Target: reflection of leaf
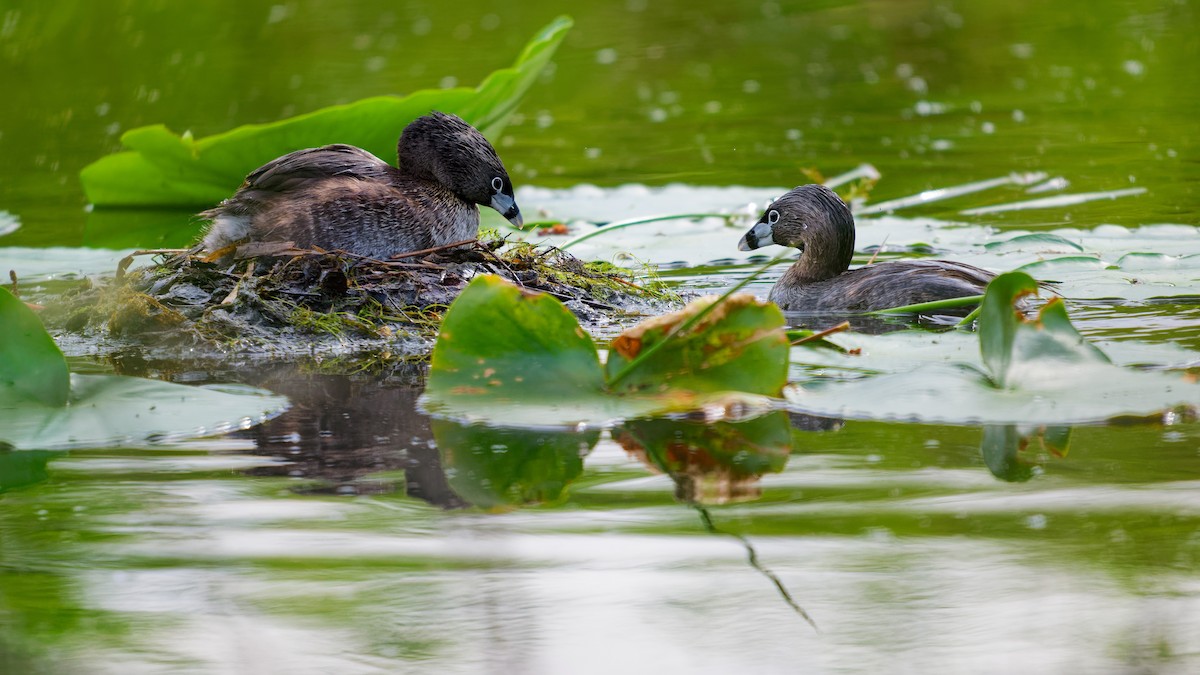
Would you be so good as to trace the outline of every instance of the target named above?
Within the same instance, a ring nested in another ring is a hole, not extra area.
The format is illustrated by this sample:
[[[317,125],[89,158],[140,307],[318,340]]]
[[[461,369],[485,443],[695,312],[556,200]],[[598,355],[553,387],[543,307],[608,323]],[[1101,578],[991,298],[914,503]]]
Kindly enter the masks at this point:
[[[1025,482],[1033,476],[1037,458],[1030,456],[1029,447],[1036,442],[1039,449],[1059,457],[1066,456],[1072,427],[1066,426],[1042,427],[1032,431],[1023,431],[1015,425],[986,425],[984,429],[981,450],[984,461],[993,475],[1003,480],[1011,482]]]
[[[694,421],[659,419],[631,420],[613,429],[612,436],[626,451],[636,455],[645,463],[667,474],[676,482],[678,499],[686,502],[705,503],[723,503],[751,500],[758,496],[758,481],[763,474],[782,472],[791,450],[791,430],[786,413],[777,412],[748,421],[707,423]]]
[[[6,289],[0,287],[0,407],[8,400],[31,399],[47,406],[61,406],[66,403],[69,389],[68,368],[63,355],[36,315]]]
[[[1173,374],[1132,370],[1113,365],[1101,351],[1086,341],[1072,326],[1059,299],[1046,304],[1036,321],[1026,321],[1014,310],[1014,301],[1037,288],[1033,279],[1020,272],[1000,275],[989,286],[982,304],[979,333],[980,350],[990,377],[973,366],[962,364],[936,365],[844,383],[813,381],[802,388],[792,387],[785,393],[797,411],[838,417],[940,421],[955,423],[990,423],[1064,424],[1101,421],[1123,415],[1153,415],[1175,406],[1200,404],[1200,385]]]
[[[564,495],[566,486],[582,473],[583,459],[599,440],[599,430],[559,431],[501,428],[479,425],[466,425],[443,419],[433,419],[432,429],[450,485],[456,494],[475,506],[490,508],[556,501]]]
[[[431,370],[422,402],[431,413],[468,420],[483,420],[507,426],[541,426],[609,423],[615,420],[705,407],[730,409],[766,406],[762,392],[778,392],[786,373],[787,344],[779,311],[745,296],[733,296],[730,313],[715,312],[682,338],[679,349],[668,346],[633,370],[618,392],[609,391],[595,346],[569,310],[551,296],[523,291],[493,275],[481,275],[472,280],[447,311],[431,359]],[[661,336],[659,328],[631,329],[629,341],[648,335]],[[674,323],[697,306],[659,319],[658,324]],[[744,363],[737,357],[742,351],[750,355]],[[729,315],[737,320],[716,320]]]
[[[34,402],[0,401],[0,440],[20,449],[54,449],[162,441],[185,437],[212,435],[250,426],[280,413],[287,407],[287,398],[249,387],[194,387],[153,380],[120,376],[71,374],[70,400],[65,407],[48,407]]]
[[[405,97],[380,96],[345,105],[333,106],[273,123],[248,125],[199,140],[174,134],[161,125],[132,129],[121,137],[127,150],[101,159],[84,168],[80,176],[89,200],[99,206],[163,206],[194,207],[211,205],[232,193],[250,171],[289,151],[333,143],[346,143],[359,146],[382,158],[394,158],[397,136],[408,122],[434,109],[459,115],[489,137],[496,138],[510,114],[551,57],[573,22],[560,16],[531,40],[513,67],[495,71],[478,87],[419,91]]]
[[[5,444],[0,441],[0,493],[17,488],[42,482],[48,478],[46,467],[48,460],[59,455],[55,453],[42,451],[14,451],[5,448]]]

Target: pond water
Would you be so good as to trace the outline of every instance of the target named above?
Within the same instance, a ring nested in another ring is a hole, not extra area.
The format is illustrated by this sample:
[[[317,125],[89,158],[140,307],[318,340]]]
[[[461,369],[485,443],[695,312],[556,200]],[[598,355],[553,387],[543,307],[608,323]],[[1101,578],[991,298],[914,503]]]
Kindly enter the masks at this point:
[[[653,419],[604,431],[542,432],[473,428],[427,417],[416,406],[426,372],[420,364],[352,373],[316,358],[288,364],[178,360],[63,341],[74,371],[146,376],[190,384],[241,381],[289,396],[293,409],[261,426],[224,437],[67,451],[0,451],[0,673],[515,672],[1195,672],[1200,669],[1200,426],[1181,414],[1073,427],[1068,445],[1018,427],[815,417],[778,412],[750,426]],[[1121,364],[1194,377],[1200,367],[1200,134],[1200,17],[1194,2],[621,2],[573,6],[574,28],[497,143],[526,212],[599,223],[650,214],[751,211],[816,170],[828,178],[870,163],[882,176],[859,211],[858,261],[930,253],[1003,271],[1021,266],[1058,283],[1076,326]],[[78,169],[117,148],[121,131],[156,122],[200,136],[372,95],[480,82],[558,13],[552,3],[254,3],[0,2],[0,198],[0,270],[14,269],[31,292],[60,289],[76,274],[110,271],[127,248],[188,243],[199,227],[186,213],[85,211]],[[736,251],[743,227],[715,218],[632,227],[581,242],[570,250],[588,260],[630,255],[685,291],[729,288],[767,258]],[[972,333],[923,331],[845,337],[864,352],[861,363],[794,353],[791,380],[827,384],[922,368],[934,360],[977,360]],[[780,266],[748,287],[764,297]],[[958,197],[934,191],[967,185]]]

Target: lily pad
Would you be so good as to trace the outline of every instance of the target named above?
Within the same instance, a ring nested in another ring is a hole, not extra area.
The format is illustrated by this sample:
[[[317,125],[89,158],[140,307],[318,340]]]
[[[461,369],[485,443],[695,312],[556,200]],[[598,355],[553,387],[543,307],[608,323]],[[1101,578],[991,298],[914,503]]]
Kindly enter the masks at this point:
[[[787,354],[789,342],[783,328],[785,319],[776,305],[763,303],[748,295],[735,295],[721,301],[712,296],[693,301],[682,311],[647,320],[624,332],[613,341],[605,367],[609,384],[614,385],[620,377],[618,390],[625,392],[665,392],[674,388],[700,392],[732,390],[777,397],[787,380]],[[697,316],[696,324],[685,330],[679,330],[684,323]],[[654,358],[639,358],[652,352]]]
[[[151,443],[218,434],[255,425],[280,414],[288,407],[287,399],[264,390],[241,386],[188,386],[154,380],[121,376],[70,374],[70,397],[65,406],[52,407],[33,401],[0,399],[0,445],[6,443],[17,449],[58,449]]]
[[[525,48],[513,67],[491,73],[477,89],[459,88],[419,91],[405,97],[382,96],[326,108],[273,123],[248,125],[198,140],[187,133],[177,135],[160,124],[126,131],[121,140],[127,150],[100,159],[81,170],[81,180],[89,201],[98,206],[201,207],[211,205],[230,195],[250,171],[279,156],[298,149],[336,143],[357,145],[383,158],[393,158],[399,132],[414,119],[433,110],[457,114],[490,138],[497,138],[510,115],[558,47],[573,21],[561,16],[538,33]]]
[[[1062,253],[1081,252],[1084,248],[1078,244],[1059,235],[1049,232],[1039,232],[1019,235],[1003,241],[991,242],[985,245],[986,250],[999,252],[1008,251],[1026,251]]]
[[[552,426],[607,425],[622,419],[702,409],[720,415],[765,410],[771,405],[761,392],[777,392],[786,374],[787,342],[778,310],[747,296],[728,297],[729,310],[705,311],[714,301],[696,302],[683,311],[654,319],[619,336],[613,343],[624,345],[625,353],[617,357],[606,378],[596,347],[568,309],[550,295],[525,291],[491,274],[475,277],[447,311],[433,354],[423,405],[432,414],[467,421],[482,421],[505,426]],[[666,340],[671,328],[692,322],[696,324]],[[633,344],[646,348],[633,361]]]
[[[61,406],[66,404],[69,390],[68,369],[64,356],[52,338],[47,334],[39,318],[21,301],[6,289],[0,287],[0,406],[4,406],[6,401],[32,401],[43,406]],[[3,439],[4,431],[0,431],[0,439]]]
[[[0,236],[8,234],[17,230],[20,226],[20,220],[16,215],[6,211],[0,210]]]
[[[784,392],[795,411],[834,417],[997,424],[1061,425],[1102,421],[1121,416],[1151,416],[1173,408],[1200,406],[1200,385],[1180,374],[1134,370],[1113,365],[1105,354],[1085,340],[1071,325],[1060,299],[1049,302],[1036,321],[1025,321],[1012,307],[1016,299],[1038,286],[1024,273],[1010,273],[999,276],[988,288],[980,318],[981,353],[987,372],[968,364],[954,363],[927,365],[900,372],[848,381],[813,380]]]

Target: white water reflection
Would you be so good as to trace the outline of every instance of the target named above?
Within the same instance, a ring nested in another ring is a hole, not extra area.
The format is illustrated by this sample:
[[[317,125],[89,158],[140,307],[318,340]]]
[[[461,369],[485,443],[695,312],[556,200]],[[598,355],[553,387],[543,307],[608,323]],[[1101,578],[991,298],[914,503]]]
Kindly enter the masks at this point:
[[[978,429],[849,422],[838,431],[804,432],[782,472],[763,475],[760,501],[707,509],[717,530],[706,530],[698,507],[673,500],[674,484],[608,439],[597,444],[564,504],[501,512],[446,510],[395,491],[354,498],[299,493],[318,476],[288,477],[279,457],[250,455],[245,442],[193,441],[182,448],[74,453],[48,465],[51,481],[2,495],[9,514],[36,508],[41,520],[0,517],[7,583],[15,566],[51,570],[66,582],[58,602],[99,620],[74,627],[53,650],[62,672],[102,673],[385,672],[655,673],[802,672],[1188,672],[1200,647],[1200,586],[1193,571],[1200,544],[1200,426],[1076,428],[1067,457],[1022,456],[1039,469],[1024,483],[998,482],[983,464]],[[723,532],[744,536],[762,564],[817,623],[816,632],[788,606],[767,576],[748,563],[746,543]],[[347,474],[355,455],[321,435],[329,472]],[[304,417],[277,426],[304,430]],[[293,433],[286,441],[299,447],[309,439]],[[268,446],[280,429],[262,431]],[[361,461],[379,463],[374,450]],[[15,597],[7,585],[0,601]]]

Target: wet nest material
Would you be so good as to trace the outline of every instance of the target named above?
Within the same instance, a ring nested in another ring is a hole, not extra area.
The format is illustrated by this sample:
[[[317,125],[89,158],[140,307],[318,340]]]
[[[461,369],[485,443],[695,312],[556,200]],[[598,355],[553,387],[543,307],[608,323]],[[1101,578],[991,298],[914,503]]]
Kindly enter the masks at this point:
[[[310,356],[382,353],[406,359],[427,357],[445,310],[474,275],[495,274],[529,290],[545,292],[561,300],[593,335],[612,334],[643,316],[674,307],[680,299],[655,281],[634,282],[633,272],[605,263],[586,263],[555,248],[492,239],[460,242],[444,247],[409,253],[383,261],[346,253],[294,248],[290,243],[248,244],[206,258],[193,251],[145,251],[159,256],[159,263],[125,271],[133,257],[126,259],[110,284],[90,283],[63,296],[61,306],[46,315],[47,323],[83,337],[113,339],[188,356],[246,354]]]

